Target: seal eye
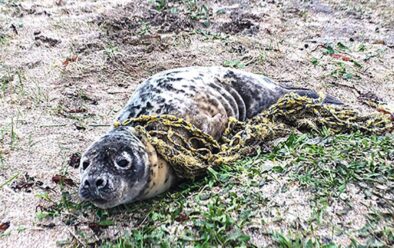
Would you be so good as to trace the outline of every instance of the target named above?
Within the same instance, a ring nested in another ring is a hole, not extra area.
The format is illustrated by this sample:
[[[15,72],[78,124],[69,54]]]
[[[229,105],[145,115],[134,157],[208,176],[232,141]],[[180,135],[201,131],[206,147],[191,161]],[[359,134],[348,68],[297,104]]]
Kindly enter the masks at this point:
[[[130,154],[128,152],[124,151],[115,159],[115,166],[119,168],[124,170],[127,169],[131,168],[132,164],[132,158]]]
[[[85,160],[82,164],[82,169],[85,170],[86,170],[86,169],[90,164],[91,163],[87,160]]]
[[[129,163],[129,161],[125,159],[120,159],[122,160],[117,161],[117,165],[122,168],[124,168],[128,167]]]

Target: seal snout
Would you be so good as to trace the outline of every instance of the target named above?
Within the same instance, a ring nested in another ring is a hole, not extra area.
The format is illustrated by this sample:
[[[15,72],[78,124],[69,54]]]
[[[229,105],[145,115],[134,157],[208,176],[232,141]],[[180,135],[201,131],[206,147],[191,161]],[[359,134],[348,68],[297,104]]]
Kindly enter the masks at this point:
[[[110,179],[106,176],[102,175],[102,176],[95,177],[97,176],[87,175],[82,181],[80,189],[80,196],[84,199],[90,200],[94,200],[99,199],[104,200],[109,190],[109,185],[111,184]]]
[[[103,188],[107,185],[107,179],[104,177],[99,177],[95,178],[91,176],[87,178],[83,181],[83,185],[85,188],[89,188],[92,191],[96,191],[97,189],[99,190]]]

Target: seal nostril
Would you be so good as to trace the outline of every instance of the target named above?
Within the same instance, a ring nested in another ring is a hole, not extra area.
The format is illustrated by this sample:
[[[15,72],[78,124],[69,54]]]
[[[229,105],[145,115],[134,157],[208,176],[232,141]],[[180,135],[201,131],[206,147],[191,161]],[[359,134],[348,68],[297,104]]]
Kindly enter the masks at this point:
[[[84,183],[85,188],[86,187],[90,187],[90,184],[88,180],[85,180]]]
[[[89,161],[84,161],[82,164],[82,169],[85,170],[86,170],[89,165],[90,165]]]
[[[99,177],[96,181],[96,185],[99,189],[100,188],[104,187],[106,182],[105,181],[104,179],[100,178]]]

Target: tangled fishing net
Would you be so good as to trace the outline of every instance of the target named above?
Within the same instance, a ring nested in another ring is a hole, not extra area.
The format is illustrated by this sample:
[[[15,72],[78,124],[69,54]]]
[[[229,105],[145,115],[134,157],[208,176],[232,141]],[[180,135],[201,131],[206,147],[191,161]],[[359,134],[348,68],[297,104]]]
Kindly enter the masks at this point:
[[[143,116],[129,119],[121,123],[115,123],[115,127],[121,125],[133,125],[137,134],[144,138],[154,146],[158,154],[164,158],[172,167],[179,178],[194,178],[204,174],[209,167],[236,161],[243,156],[252,154],[260,147],[274,140],[285,136],[295,130],[318,131],[325,127],[335,133],[347,133],[357,131],[369,134],[381,135],[393,131],[393,123],[390,116],[381,114],[367,115],[363,116],[359,112],[347,107],[322,104],[321,98],[317,100],[291,93],[281,98],[267,110],[244,122],[231,118],[221,139],[217,141],[212,137],[181,118],[169,115],[153,116]]]

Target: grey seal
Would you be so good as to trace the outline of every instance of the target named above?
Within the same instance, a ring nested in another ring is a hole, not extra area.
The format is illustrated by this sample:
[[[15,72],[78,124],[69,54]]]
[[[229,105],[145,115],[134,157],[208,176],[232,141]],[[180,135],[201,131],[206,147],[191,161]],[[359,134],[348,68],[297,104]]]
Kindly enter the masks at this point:
[[[115,120],[122,122],[130,118],[145,115],[156,115],[169,114],[185,119],[216,139],[220,138],[230,117],[243,121],[256,115],[273,104],[282,96],[291,92],[314,98],[320,97],[315,91],[303,88],[295,88],[283,86],[264,76],[235,69],[220,67],[187,67],[164,71],[152,76],[139,85],[124,108],[120,112]],[[153,197],[167,190],[178,181],[169,164],[158,155],[151,144],[135,134],[133,126],[122,126],[117,128],[112,128],[105,134],[87,148],[81,158],[80,171],[81,179],[79,194],[82,200],[89,201],[101,208],[109,208],[122,204]],[[322,103],[333,104],[341,104],[339,100],[327,95]]]

